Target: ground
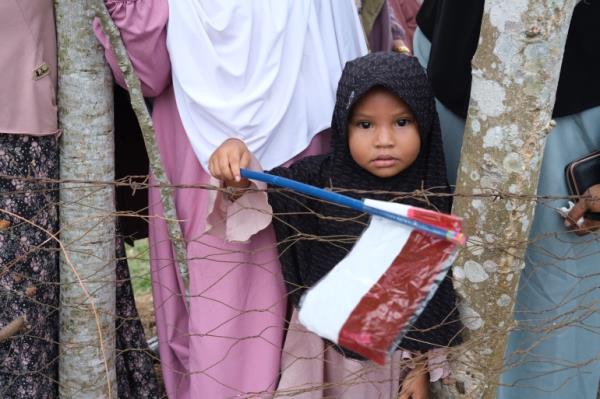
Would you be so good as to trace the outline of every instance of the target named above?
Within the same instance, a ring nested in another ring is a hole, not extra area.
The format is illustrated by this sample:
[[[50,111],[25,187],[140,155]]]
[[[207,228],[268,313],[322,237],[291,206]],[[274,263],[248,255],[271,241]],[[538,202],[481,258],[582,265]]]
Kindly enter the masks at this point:
[[[149,260],[148,241],[146,239],[136,241],[134,247],[127,246],[126,250],[130,271],[132,284],[138,310],[148,339],[156,335],[156,331],[152,301],[150,274]]]
[[[156,337],[156,324],[155,320],[151,289],[148,241],[145,239],[136,241],[134,247],[127,246],[126,249],[135,299],[139,315],[143,325],[147,339],[151,339],[152,337]],[[155,367],[161,388],[161,398],[166,397],[160,368],[160,364],[157,360]]]

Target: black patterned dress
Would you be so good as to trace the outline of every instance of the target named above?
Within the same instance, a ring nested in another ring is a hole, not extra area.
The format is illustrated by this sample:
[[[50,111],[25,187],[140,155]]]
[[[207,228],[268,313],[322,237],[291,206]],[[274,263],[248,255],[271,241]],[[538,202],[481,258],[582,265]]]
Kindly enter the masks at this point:
[[[57,246],[51,234],[58,232],[58,184],[51,182],[59,177],[59,148],[56,136],[44,136],[38,137],[23,135],[0,134],[0,307],[0,330],[13,321],[23,317],[26,321],[24,327],[0,342],[0,399],[41,399],[58,397],[59,271]],[[117,265],[117,363],[118,392],[120,398],[158,398],[158,388],[151,357],[145,352],[146,346],[144,334],[134,302],[126,259],[122,258],[124,245],[119,241],[117,255],[120,259]]]

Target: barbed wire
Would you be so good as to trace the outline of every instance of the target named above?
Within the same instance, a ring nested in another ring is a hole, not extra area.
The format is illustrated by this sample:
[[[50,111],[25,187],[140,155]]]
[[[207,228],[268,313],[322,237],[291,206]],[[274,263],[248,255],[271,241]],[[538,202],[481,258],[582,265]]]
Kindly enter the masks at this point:
[[[185,295],[194,300],[226,308],[232,314],[201,331],[195,328],[182,329],[180,325],[164,325],[165,329],[192,339],[212,338],[231,342],[227,350],[205,368],[184,370],[161,361],[156,348],[149,349],[145,343],[156,335],[155,312],[146,303],[142,321],[146,328],[144,342],[124,347],[119,347],[117,357],[123,358],[135,353],[183,378],[201,375],[237,394],[231,397],[266,397],[275,389],[274,397],[293,397],[351,391],[355,386],[370,385],[384,397],[400,386],[402,378],[417,364],[427,362],[426,355],[417,354],[408,359],[394,357],[394,365],[382,373],[378,365],[340,361],[341,354],[334,346],[308,332],[298,323],[291,308],[280,314],[287,301],[287,293],[271,304],[254,310],[224,300],[214,293],[215,289],[240,269],[253,268],[272,275],[277,255],[263,263],[249,263],[239,259],[239,251],[228,244],[206,239],[209,234],[203,233],[189,240],[188,245],[200,245],[207,251],[205,255],[189,259],[191,273],[198,273],[202,262],[221,264],[228,270],[205,286],[192,286]],[[447,357],[463,363],[462,368],[468,370],[474,366],[463,354],[483,340],[505,335],[508,329],[528,333],[535,338],[509,356],[498,375],[522,366],[540,366],[537,374],[517,378],[505,386],[517,386],[553,392],[571,383],[578,373],[589,368],[600,369],[600,353],[590,353],[587,358],[575,361],[560,356],[540,355],[537,350],[569,327],[584,330],[594,335],[600,335],[600,325],[592,320],[597,314],[600,301],[600,270],[582,274],[563,263],[600,258],[600,236],[593,233],[581,239],[565,228],[520,241],[490,242],[480,237],[496,236],[496,232],[478,232],[467,242],[467,250],[492,246],[500,253],[515,247],[528,247],[543,254],[544,264],[529,261],[521,284],[525,284],[538,273],[552,273],[552,278],[574,280],[571,286],[565,286],[561,297],[551,298],[554,305],[539,309],[516,308],[514,326],[487,327],[484,334],[471,331],[470,339],[461,345],[447,349]],[[38,300],[39,290],[56,290],[60,284],[40,277],[35,265],[27,265],[33,254],[62,253],[68,261],[68,252],[60,238],[60,228],[55,232],[6,209],[5,202],[20,196],[56,192],[58,185],[68,183],[67,190],[113,187],[128,187],[132,194],[144,189],[161,187],[150,182],[149,176],[131,176],[113,181],[64,180],[0,175],[1,179],[38,185],[33,189],[15,183],[15,191],[0,192],[0,242],[17,248],[11,260],[3,257],[0,269],[0,305],[6,308],[0,327],[0,397],[7,397],[19,379],[47,379],[57,385],[57,373],[48,370],[56,367],[58,359],[54,358],[40,364],[20,365],[12,359],[20,353],[16,347],[59,343],[32,334],[31,323],[41,321],[29,319],[25,314],[40,307],[48,318],[56,318],[60,302],[51,304]],[[248,341],[257,341],[282,351],[281,372],[274,375],[271,384],[256,392],[240,392],[235,383],[214,380],[212,371]],[[144,264],[140,272],[118,276],[108,283],[130,286],[152,278],[153,290],[168,296],[154,297],[154,308],[159,309],[174,298],[181,297],[182,292],[155,278],[163,271],[174,270],[173,259],[156,257],[153,261],[155,269],[151,270],[149,260],[152,254],[158,254],[156,246],[168,245],[168,241],[143,240],[136,243],[141,253],[128,257],[121,251],[105,263],[142,260]],[[491,188],[479,188],[473,193],[438,194],[435,189],[393,193],[336,189],[337,192],[364,195],[390,195],[399,201],[410,198],[426,202],[435,195],[491,200],[495,203],[530,202],[555,209],[555,201],[573,201],[579,197],[554,195],[535,196],[504,192]],[[339,248],[346,248],[357,240],[358,236],[343,234],[325,237],[306,233],[293,226],[296,233],[279,242],[265,242],[249,250],[259,253],[273,253],[277,247],[283,253],[299,242],[310,240],[324,242]],[[271,314],[275,318],[281,316],[280,324],[265,325],[253,334],[242,337],[225,335],[220,331],[226,326],[257,314]],[[129,211],[104,214],[98,209],[90,209],[90,217],[96,218],[98,223],[110,223],[116,218],[140,218],[147,222],[163,222],[164,216],[148,214],[147,207],[135,212]],[[100,340],[118,340],[119,333],[131,328],[127,323],[140,321],[136,311],[122,314],[116,309],[110,316],[116,320],[114,336],[99,329]],[[89,284],[103,282],[104,277],[78,275],[76,280],[90,302],[81,305],[82,311],[92,304],[91,313],[97,320],[100,316],[91,299],[94,293],[88,291]],[[347,223],[350,219],[324,215],[306,206],[298,215]],[[228,192],[224,188],[203,184],[171,185],[173,190],[206,190]],[[327,365],[340,368],[337,382],[310,379],[311,375],[328,372]],[[38,230],[44,238],[39,241],[21,245],[20,229]],[[547,375],[559,375],[560,385],[549,387],[535,383]],[[568,252],[542,245],[548,238],[571,246]],[[274,329],[286,335],[283,346],[272,338]],[[146,390],[147,397],[167,397],[164,388],[159,391]],[[150,293],[147,287],[143,294],[144,299],[149,301]],[[106,356],[102,356],[107,368],[112,367]],[[68,264],[76,276],[77,265]],[[60,207],[60,201],[46,206]],[[53,320],[48,328],[58,328]],[[267,191],[287,192],[282,188]],[[290,340],[298,340],[295,347]],[[451,376],[447,383],[455,383]],[[462,284],[454,277],[455,284]],[[274,217],[283,220],[277,213]]]

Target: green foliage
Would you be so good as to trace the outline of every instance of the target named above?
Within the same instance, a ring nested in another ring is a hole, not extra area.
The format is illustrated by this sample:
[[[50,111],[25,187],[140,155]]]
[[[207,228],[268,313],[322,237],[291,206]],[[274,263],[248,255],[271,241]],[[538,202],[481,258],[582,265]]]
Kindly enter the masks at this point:
[[[139,297],[150,293],[151,289],[149,255],[148,240],[146,239],[135,241],[134,246],[126,245],[126,252],[130,271],[131,279],[135,297]]]

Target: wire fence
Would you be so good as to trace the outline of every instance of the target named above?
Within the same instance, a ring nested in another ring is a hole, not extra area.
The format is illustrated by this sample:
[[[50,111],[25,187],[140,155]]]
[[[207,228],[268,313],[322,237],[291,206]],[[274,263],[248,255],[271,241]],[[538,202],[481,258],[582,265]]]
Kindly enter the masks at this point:
[[[103,339],[115,342],[117,353],[115,361],[119,398],[163,397],[205,386],[228,393],[226,397],[351,397],[397,397],[404,377],[413,369],[438,375],[446,367],[470,370],[469,358],[462,355],[482,340],[494,340],[511,330],[510,353],[498,375],[503,374],[501,386],[527,388],[555,393],[581,379],[599,375],[600,345],[593,345],[600,330],[599,306],[600,298],[600,237],[596,232],[579,238],[564,227],[556,208],[574,198],[563,196],[529,196],[483,189],[476,195],[452,194],[456,197],[482,198],[499,207],[534,202],[545,220],[535,220],[534,233],[526,242],[495,242],[497,232],[465,232],[474,238],[466,246],[495,246],[500,251],[527,247],[514,317],[519,322],[475,329],[469,315],[462,314],[462,322],[471,334],[466,342],[429,355],[396,351],[385,366],[344,357],[339,349],[303,328],[284,288],[278,251],[288,251],[300,242],[310,240],[348,250],[358,237],[344,234],[344,223],[364,223],[364,219],[338,219],[340,235],[323,237],[299,231],[285,242],[277,243],[270,228],[257,233],[249,243],[231,244],[205,233],[204,220],[197,230],[183,223],[186,234],[191,284],[184,292],[176,275],[176,264],[164,228],[165,222],[151,201],[149,210],[95,216],[108,224],[118,218],[137,218],[150,223],[151,238],[135,241],[135,246],[126,246],[122,235],[116,238],[114,257],[104,261],[117,264],[114,280],[107,282],[115,288],[116,308],[111,316],[115,322],[115,333]],[[60,297],[59,254],[69,244],[60,242],[58,186],[69,182],[69,190],[109,187],[128,187],[132,192],[153,187],[146,176],[134,176],[112,181],[61,181],[51,177],[0,176],[0,397],[56,397],[59,385],[59,322]],[[206,185],[173,186],[177,193],[201,190],[213,192],[219,188]],[[470,279],[463,266],[454,268],[453,281],[458,288]],[[451,373],[431,389],[443,390],[443,382],[464,390]],[[425,199],[431,192],[395,193],[398,201],[408,197]],[[330,221],[328,217],[308,208],[299,217]],[[186,210],[184,215],[205,215],[206,204],[198,204],[198,210]],[[514,298],[494,297],[491,291],[489,297],[512,305]],[[483,273],[494,274],[493,263],[483,265]],[[88,275],[81,282],[84,286],[98,282]],[[365,197],[379,193],[363,192]],[[80,310],[89,311],[85,303]]]

